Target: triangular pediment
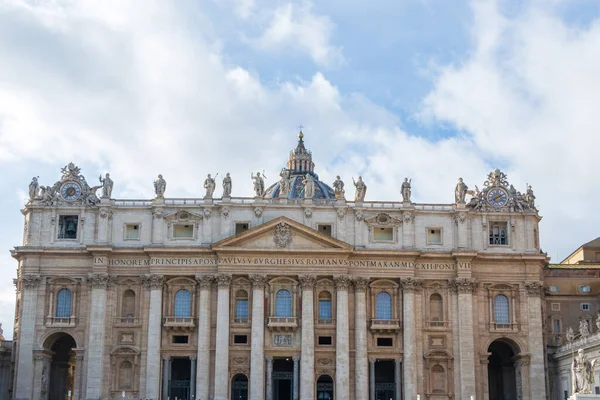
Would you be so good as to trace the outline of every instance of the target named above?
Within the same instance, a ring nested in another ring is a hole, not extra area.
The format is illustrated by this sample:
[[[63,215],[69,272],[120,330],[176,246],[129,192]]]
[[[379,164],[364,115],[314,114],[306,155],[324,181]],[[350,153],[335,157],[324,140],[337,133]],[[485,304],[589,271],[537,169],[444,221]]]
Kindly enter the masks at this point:
[[[230,237],[213,244],[212,248],[216,251],[223,250],[266,250],[270,251],[283,250],[329,251],[334,250],[345,252],[352,252],[353,246],[345,242],[338,240],[286,217],[280,217],[260,225],[242,233]]]

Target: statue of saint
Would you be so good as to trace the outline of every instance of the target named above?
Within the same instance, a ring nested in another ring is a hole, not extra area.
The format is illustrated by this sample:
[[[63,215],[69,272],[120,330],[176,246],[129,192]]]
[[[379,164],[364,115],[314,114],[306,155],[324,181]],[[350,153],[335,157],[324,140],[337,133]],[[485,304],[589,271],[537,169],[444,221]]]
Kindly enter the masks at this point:
[[[401,193],[403,198],[403,202],[411,202],[411,183],[412,179],[405,178],[404,181],[401,186]]]
[[[566,336],[567,342],[571,342],[574,340],[575,336],[574,332],[572,327],[569,326],[566,331]]]
[[[529,208],[534,209],[535,207],[535,196],[531,185],[528,185],[527,190],[525,196],[525,200]]]
[[[29,196],[30,200],[32,200],[38,197],[38,192],[39,188],[38,177],[33,177],[31,182],[29,185]]]
[[[261,176],[260,172],[257,172],[255,176],[251,174],[251,179],[255,180],[254,181],[254,186],[255,196],[258,197],[262,197],[264,194],[264,181],[262,177]]]
[[[355,201],[360,202],[364,201],[364,200],[366,193],[367,187],[365,183],[363,181],[361,176],[359,176],[357,181],[354,181],[354,178],[353,181],[355,188],[356,186],[355,197]]]
[[[582,338],[586,338],[590,336],[589,335],[590,333],[588,324],[586,320],[581,320],[579,324],[579,331],[580,335]]]
[[[226,175],[223,179],[222,185],[223,187],[223,192],[222,197],[229,197],[231,196],[232,184],[232,180],[230,176],[230,173],[226,173]]]
[[[467,193],[468,187],[468,186],[464,183],[462,178],[459,178],[457,184],[455,188],[455,201],[457,204],[460,203],[465,203],[465,197]]]
[[[157,179],[154,183],[156,198],[163,198],[166,188],[166,182],[161,174],[159,174]]]
[[[280,198],[287,198],[290,190],[290,171],[285,168],[283,168],[280,173],[280,188],[278,196]]]
[[[572,388],[572,394],[591,394],[594,383],[594,372],[597,361],[596,359],[589,361],[585,355],[583,349],[579,349],[576,356],[573,359],[571,366]]]
[[[102,185],[102,198],[110,198],[112,193],[113,186],[114,184],[111,178],[109,173],[107,173],[106,172],[104,180],[100,174],[99,179],[99,180]]]
[[[336,198],[337,199],[344,199],[345,197],[344,183],[341,179],[339,175],[338,175],[333,183],[334,190]]]
[[[216,186],[215,179],[212,178],[210,173],[209,175],[208,173],[207,177],[204,182],[204,188],[206,189],[206,193],[204,197],[205,199],[209,199],[213,197],[213,194]]]
[[[598,313],[597,316],[596,320],[596,324],[598,332],[600,332],[600,313]]]
[[[306,198],[310,199],[314,197],[315,185],[314,181],[312,177],[308,172],[302,182],[305,186],[304,187],[304,198]]]

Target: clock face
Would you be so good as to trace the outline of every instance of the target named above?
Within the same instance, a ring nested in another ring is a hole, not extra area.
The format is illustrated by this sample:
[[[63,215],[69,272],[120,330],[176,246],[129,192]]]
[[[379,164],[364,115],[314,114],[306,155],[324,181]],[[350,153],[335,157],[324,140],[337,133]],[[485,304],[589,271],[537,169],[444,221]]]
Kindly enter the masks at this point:
[[[67,182],[62,186],[61,191],[60,190],[62,196],[65,200],[70,201],[77,199],[80,196],[81,192],[81,188],[79,184],[74,182]]]
[[[506,191],[500,188],[494,188],[490,189],[487,195],[487,199],[490,204],[495,207],[501,207],[507,204],[508,200],[508,195]]]

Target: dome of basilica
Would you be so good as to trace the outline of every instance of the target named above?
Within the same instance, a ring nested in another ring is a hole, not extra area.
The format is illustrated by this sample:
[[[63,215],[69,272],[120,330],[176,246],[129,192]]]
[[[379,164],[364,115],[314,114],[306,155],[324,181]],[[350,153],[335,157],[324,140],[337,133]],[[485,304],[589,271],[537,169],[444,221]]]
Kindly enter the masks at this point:
[[[312,198],[319,199],[335,199],[335,192],[330,186],[319,180],[318,176],[314,171],[314,165],[311,152],[305,148],[303,139],[304,135],[301,131],[298,136],[299,140],[295,149],[290,151],[289,158],[285,168],[280,171],[280,180],[265,190],[264,198],[286,198],[290,199],[305,198],[304,190],[305,184],[303,183],[307,174],[311,176],[314,182],[314,193]]]

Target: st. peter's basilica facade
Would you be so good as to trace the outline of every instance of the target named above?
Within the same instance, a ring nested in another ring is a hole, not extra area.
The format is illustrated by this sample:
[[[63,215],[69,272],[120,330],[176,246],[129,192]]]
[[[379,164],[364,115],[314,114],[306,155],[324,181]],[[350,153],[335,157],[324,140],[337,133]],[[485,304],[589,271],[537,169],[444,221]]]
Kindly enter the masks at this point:
[[[61,179],[52,186],[41,186],[35,178],[30,185],[30,200],[23,211],[25,218],[24,241],[11,252],[18,263],[13,398],[64,400],[120,398],[137,399],[303,399],[433,399],[544,399],[546,390],[542,325],[542,270],[547,257],[539,251],[538,214],[530,187],[521,195],[499,170],[491,171],[481,190],[470,191],[462,180],[456,185],[454,204],[418,204],[411,202],[410,179],[401,184],[402,202],[365,201],[366,183],[358,179],[350,190],[339,178],[331,187],[319,180],[301,135],[277,183],[267,188],[261,174],[252,175],[256,198],[231,197],[231,176],[223,179],[223,197],[215,197],[215,178],[205,179],[206,197],[197,199],[176,199],[165,196],[166,180],[160,176],[155,183],[156,198],[149,200],[121,200],[111,198],[113,183],[108,174],[98,187],[90,187],[76,165],[63,167]]]

